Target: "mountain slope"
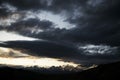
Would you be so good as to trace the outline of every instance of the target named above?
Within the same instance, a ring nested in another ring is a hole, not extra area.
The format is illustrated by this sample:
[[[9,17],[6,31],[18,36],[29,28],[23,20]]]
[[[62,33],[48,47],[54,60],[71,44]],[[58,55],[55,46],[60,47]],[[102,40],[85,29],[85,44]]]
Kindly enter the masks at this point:
[[[120,78],[119,76],[120,72],[120,62],[116,62],[116,63],[107,64],[101,65],[95,68],[80,72],[76,73],[64,74],[65,73],[61,74],[45,74],[36,72],[28,71],[30,70],[17,69],[6,67],[3,68],[2,66],[0,69],[0,73],[1,79],[5,80],[4,79],[19,80],[112,80],[117,79],[119,80]]]

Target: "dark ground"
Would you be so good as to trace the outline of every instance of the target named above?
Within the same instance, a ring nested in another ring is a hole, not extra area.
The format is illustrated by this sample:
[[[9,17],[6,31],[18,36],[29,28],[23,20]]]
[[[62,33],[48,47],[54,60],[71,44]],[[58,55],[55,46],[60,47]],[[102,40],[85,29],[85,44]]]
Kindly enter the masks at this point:
[[[116,62],[116,63],[107,64],[101,65],[95,68],[80,72],[67,74],[47,74],[43,73],[45,74],[38,72],[40,73],[36,72],[33,72],[28,70],[18,69],[11,68],[7,67],[1,67],[0,70],[0,80],[120,80],[120,62]]]

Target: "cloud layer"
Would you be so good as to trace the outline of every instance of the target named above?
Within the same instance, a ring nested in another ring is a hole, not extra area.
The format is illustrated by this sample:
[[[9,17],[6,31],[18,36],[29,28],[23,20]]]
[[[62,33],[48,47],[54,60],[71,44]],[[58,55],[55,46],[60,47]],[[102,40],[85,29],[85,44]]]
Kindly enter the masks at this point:
[[[43,41],[45,40],[40,41],[36,40],[38,41],[10,41],[2,43],[0,43],[0,46],[10,48],[21,50],[26,51],[23,53],[27,53],[29,55],[44,57],[59,58],[67,60],[74,61],[74,60],[79,62],[80,63],[84,63],[88,62],[86,63],[90,63],[94,62],[92,63],[108,62],[119,60],[120,55],[119,52],[120,52],[119,47],[115,47],[104,45],[95,45],[89,44],[83,45],[85,44],[76,46],[74,44],[70,44],[60,43],[53,41]]]
[[[63,57],[67,58],[78,59],[84,58],[86,59],[90,58],[90,59],[94,58],[98,59],[108,59],[110,60],[119,58],[120,34],[120,15],[119,17],[120,11],[119,9],[120,5],[120,1],[118,0],[65,0],[34,0],[36,1],[30,0],[1,0],[0,3],[0,30],[4,30],[10,32],[15,32],[18,34],[25,36],[33,37],[34,38],[43,39],[43,41],[33,41],[29,42],[23,41],[19,42],[7,42],[6,41],[7,45],[0,44],[0,46],[16,48],[24,49],[30,52],[30,54],[39,56],[43,56],[59,58]],[[1,33],[0,36],[2,35]]]
[[[35,0],[37,1],[29,0],[1,0],[0,3],[0,29],[3,30],[14,31],[26,36],[30,36],[44,39],[53,40],[62,40],[72,42],[76,42],[93,43],[98,44],[102,43],[111,45],[115,46],[115,45],[119,46],[120,36],[120,30],[119,25],[120,25],[119,21],[119,16],[120,10],[118,9],[119,7],[120,1],[118,0],[112,1],[114,0],[73,0],[46,0]],[[44,16],[45,13],[43,12],[49,12],[45,15]],[[56,15],[60,17],[51,16]],[[47,20],[42,20],[44,19],[41,17],[43,17]],[[61,17],[61,20],[57,18]],[[50,18],[53,17],[53,19]],[[63,22],[60,21],[62,20]]]

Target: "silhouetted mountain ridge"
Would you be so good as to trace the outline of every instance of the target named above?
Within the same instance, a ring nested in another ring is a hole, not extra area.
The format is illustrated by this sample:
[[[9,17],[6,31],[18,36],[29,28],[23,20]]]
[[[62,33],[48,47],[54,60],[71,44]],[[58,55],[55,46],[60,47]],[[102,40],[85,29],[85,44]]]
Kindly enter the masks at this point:
[[[120,62],[115,62],[117,63],[104,64],[92,69],[87,70],[80,72],[75,73],[71,73],[65,74],[66,73],[60,74],[47,74],[39,72],[35,72],[23,69],[16,69],[8,67],[1,67],[0,70],[1,79],[5,79],[18,80],[28,80],[26,79],[31,80],[113,80],[117,79],[119,80],[120,78],[119,76],[120,72]]]

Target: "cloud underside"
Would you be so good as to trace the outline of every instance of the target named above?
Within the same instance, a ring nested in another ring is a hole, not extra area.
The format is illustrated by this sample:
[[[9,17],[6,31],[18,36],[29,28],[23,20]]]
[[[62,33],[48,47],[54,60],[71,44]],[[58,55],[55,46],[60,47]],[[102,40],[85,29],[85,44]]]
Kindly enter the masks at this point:
[[[120,22],[119,18],[120,10],[118,9],[120,5],[120,1],[118,0],[113,1],[113,0],[65,0],[35,0],[37,1],[29,0],[1,0],[0,3],[0,28],[1,30],[14,31],[22,35],[27,36],[35,37],[37,38],[51,40],[59,40],[72,42],[81,43],[79,42],[89,43],[93,43],[97,44],[102,43],[114,46],[119,46],[120,36]]]
[[[50,41],[38,40],[36,41],[11,41],[0,43],[0,46],[6,48],[10,48],[22,51],[28,55],[36,56],[41,57],[58,58],[62,59],[66,61],[73,61],[83,64],[96,64],[109,62],[118,61],[120,57],[119,51],[119,47],[114,47],[106,45],[98,45],[88,44],[84,45],[86,44],[81,44],[76,46],[68,44],[60,43],[54,41]]]
[[[34,66],[48,68],[53,66],[58,67],[60,66],[64,68],[66,66],[78,67],[80,70],[87,68],[92,65],[95,64],[99,64],[111,62],[118,61],[120,57],[119,56],[119,49],[117,47],[113,47],[102,45],[83,45],[78,46],[78,49],[77,49],[73,47],[68,47],[68,45],[61,44],[45,41],[8,41],[10,42],[5,42],[0,44],[1,48],[0,46],[0,60],[1,60],[0,64],[4,65],[15,66],[32,67]],[[78,66],[79,64],[79,67]]]
[[[120,15],[119,17],[120,11],[120,1],[118,0],[64,0],[34,0],[36,1],[30,0],[0,0],[0,33],[1,41],[7,41],[3,43],[0,42],[0,46],[3,47],[15,48],[24,50],[28,52],[28,54],[35,56],[41,56],[55,58],[62,58],[72,60],[77,60],[83,63],[79,60],[87,60],[87,61],[82,61],[87,63],[88,59],[88,58],[92,59],[89,62],[97,63],[96,60],[104,62],[106,59],[106,62],[110,61],[119,60],[120,32]],[[27,39],[28,40],[28,36],[33,38],[29,38],[31,40],[41,40],[39,41],[16,41],[15,40],[23,40]],[[8,35],[5,35],[8,31],[10,35],[12,31],[15,34],[11,34],[16,37],[13,37]],[[23,36],[18,38],[14,35],[19,34],[19,36]],[[10,39],[14,41],[8,41],[10,40]],[[27,37],[22,37],[25,36]]]
[[[65,62],[64,60],[60,59],[51,58],[45,57],[44,58],[42,57],[34,56],[30,55],[24,51],[22,50],[18,50],[10,48],[0,47],[0,65],[5,65],[13,67],[22,67],[27,68],[31,67],[31,69],[34,68],[32,69],[37,68],[45,68],[58,67],[62,69],[64,69],[66,65],[67,66],[71,66],[71,70],[73,68],[79,68],[76,66],[81,65],[73,62]],[[80,66],[80,68],[79,66],[80,70],[84,69],[85,67]]]

